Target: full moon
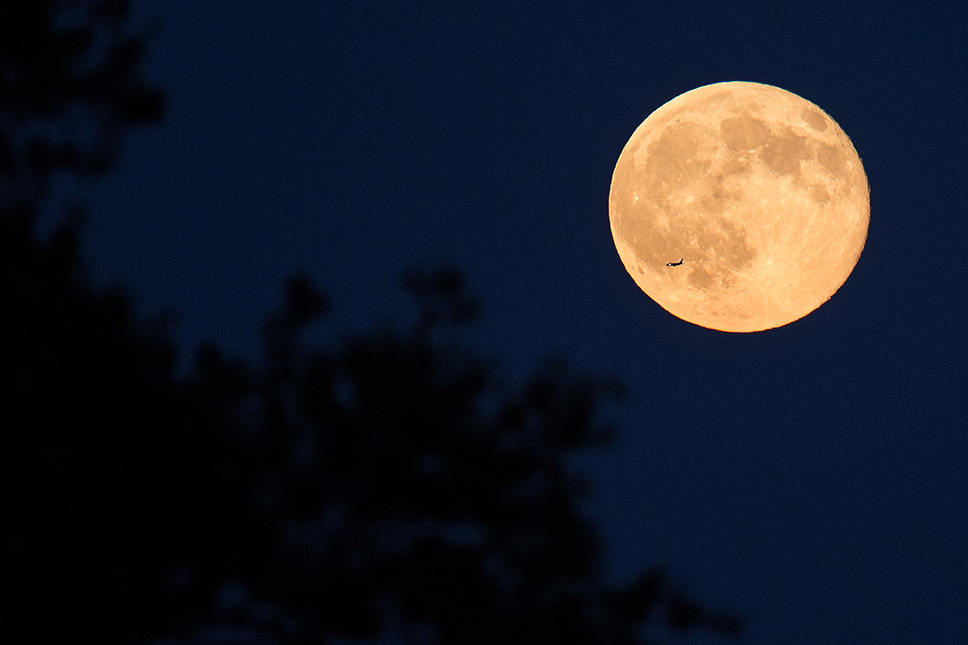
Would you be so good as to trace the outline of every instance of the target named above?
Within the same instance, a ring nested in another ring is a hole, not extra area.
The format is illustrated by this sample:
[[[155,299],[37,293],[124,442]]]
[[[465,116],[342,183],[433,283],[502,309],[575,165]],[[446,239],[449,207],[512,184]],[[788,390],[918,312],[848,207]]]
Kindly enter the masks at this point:
[[[828,300],[848,278],[864,248],[869,222],[869,186],[859,155],[840,126],[817,105],[779,87],[749,82],[725,82],[700,87],[680,95],[657,109],[637,128],[622,151],[614,169],[609,196],[609,215],[612,234],[620,259],[638,286],[666,311],[695,325],[728,332],[753,332],[779,327],[804,317]]]

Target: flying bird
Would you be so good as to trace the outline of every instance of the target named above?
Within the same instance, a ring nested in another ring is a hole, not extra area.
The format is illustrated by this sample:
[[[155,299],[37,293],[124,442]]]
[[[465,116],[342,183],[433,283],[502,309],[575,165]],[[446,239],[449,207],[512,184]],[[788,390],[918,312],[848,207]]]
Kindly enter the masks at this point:
[[[680,266],[683,262],[684,258],[682,258],[677,262],[670,262],[666,264],[666,266],[671,267]]]

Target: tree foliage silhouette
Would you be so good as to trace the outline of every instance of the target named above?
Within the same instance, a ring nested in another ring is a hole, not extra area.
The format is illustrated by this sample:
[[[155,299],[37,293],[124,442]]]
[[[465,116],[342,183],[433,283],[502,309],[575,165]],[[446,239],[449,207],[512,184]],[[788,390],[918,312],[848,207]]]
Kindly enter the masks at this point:
[[[57,170],[93,176],[109,170],[117,160],[123,133],[129,127],[159,120],[165,106],[162,92],[142,81],[140,68],[148,45],[148,32],[130,30],[130,4],[125,0],[6,0],[0,4],[0,182],[0,197],[7,199],[37,199]]]
[[[47,240],[37,240],[35,222],[42,186],[56,170],[103,172],[115,157],[122,128],[158,116],[160,94],[142,83],[138,66],[146,36],[125,36],[126,2],[67,3],[25,2],[4,4],[3,30],[34,34],[2,49],[4,99],[0,107],[0,167],[7,190],[0,205],[0,432],[0,587],[7,602],[0,625],[0,643],[146,643],[163,636],[190,640],[209,624],[234,625],[286,643],[326,643],[335,638],[371,640],[391,632],[399,642],[632,644],[647,642],[644,628],[657,625],[738,637],[742,626],[737,617],[703,607],[655,568],[626,586],[615,586],[603,577],[599,536],[581,509],[590,484],[568,466],[570,457],[608,445],[615,431],[601,420],[601,405],[623,394],[620,386],[550,359],[521,384],[504,382],[498,365],[471,352],[459,333],[480,311],[456,268],[415,269],[403,278],[418,313],[410,326],[387,325],[345,338],[330,348],[306,346],[306,331],[326,314],[329,304],[307,275],[294,275],[284,284],[282,305],[263,325],[266,362],[262,367],[229,357],[214,343],[198,348],[190,378],[176,377],[174,349],[164,320],[141,320],[123,290],[97,291],[84,278],[79,242],[84,212],[75,208]],[[76,101],[102,106],[95,148],[83,148],[75,130],[56,142],[22,124],[71,112]],[[116,50],[79,78],[70,71],[85,44],[106,28]],[[55,28],[64,10],[85,7],[83,27]]]

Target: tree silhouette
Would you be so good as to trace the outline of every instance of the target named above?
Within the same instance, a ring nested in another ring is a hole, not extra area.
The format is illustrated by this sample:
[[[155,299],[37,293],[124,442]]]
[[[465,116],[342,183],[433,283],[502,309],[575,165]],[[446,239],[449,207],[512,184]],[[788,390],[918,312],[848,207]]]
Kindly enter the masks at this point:
[[[615,430],[601,421],[601,405],[624,394],[619,384],[572,369],[563,359],[548,360],[521,384],[506,382],[497,364],[470,352],[460,332],[480,311],[460,272],[449,266],[410,271],[403,279],[418,311],[412,324],[384,326],[347,337],[331,348],[306,347],[306,331],[328,311],[328,302],[305,274],[286,281],[281,306],[264,323],[265,366],[230,358],[214,343],[198,348],[190,378],[178,378],[165,319],[140,320],[123,290],[97,291],[85,281],[79,248],[85,212],[75,207],[47,240],[38,241],[34,225],[44,186],[54,171],[101,172],[114,160],[122,128],[158,116],[160,94],[140,81],[138,65],[146,37],[125,35],[126,2],[58,3],[25,1],[5,4],[1,30],[34,34],[1,48],[0,166],[6,191],[0,209],[0,522],[0,586],[7,601],[0,625],[0,643],[146,643],[161,637],[192,641],[209,625],[234,626],[282,643],[328,643],[340,639],[372,640],[390,634],[396,641],[452,644],[545,642],[619,645],[648,642],[646,628],[663,625],[674,631],[701,629],[736,638],[742,631],[739,618],[703,607],[656,568],[620,587],[603,577],[599,537],[581,507],[590,485],[568,466],[570,457],[608,445]],[[101,106],[95,146],[86,149],[69,127],[66,141],[18,125],[40,118],[63,117],[75,102]],[[94,34],[108,33],[108,55],[79,77],[73,65]],[[81,27],[57,28],[65,10],[83,6]]]
[[[159,120],[163,111],[163,93],[142,81],[139,70],[148,44],[148,32],[130,31],[130,4],[124,0],[79,1],[73,0],[5,0],[0,6],[0,195],[5,201],[35,199],[42,195],[54,172],[67,171],[87,176],[100,174],[110,169],[117,160],[123,133],[129,127]]]

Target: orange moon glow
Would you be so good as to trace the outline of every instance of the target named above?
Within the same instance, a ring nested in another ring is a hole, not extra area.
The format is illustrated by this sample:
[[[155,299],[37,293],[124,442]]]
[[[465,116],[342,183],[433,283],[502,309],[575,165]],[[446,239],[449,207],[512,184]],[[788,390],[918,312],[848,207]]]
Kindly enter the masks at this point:
[[[658,304],[677,317],[700,326],[730,332],[752,332],[778,327],[802,318],[827,301],[847,279],[864,248],[869,222],[869,187],[860,159],[849,138],[834,120],[813,103],[778,87],[750,82],[724,82],[700,87],[678,96],[653,112],[635,131],[622,152],[614,169],[609,198],[609,216],[613,238],[622,262],[639,287]]]

